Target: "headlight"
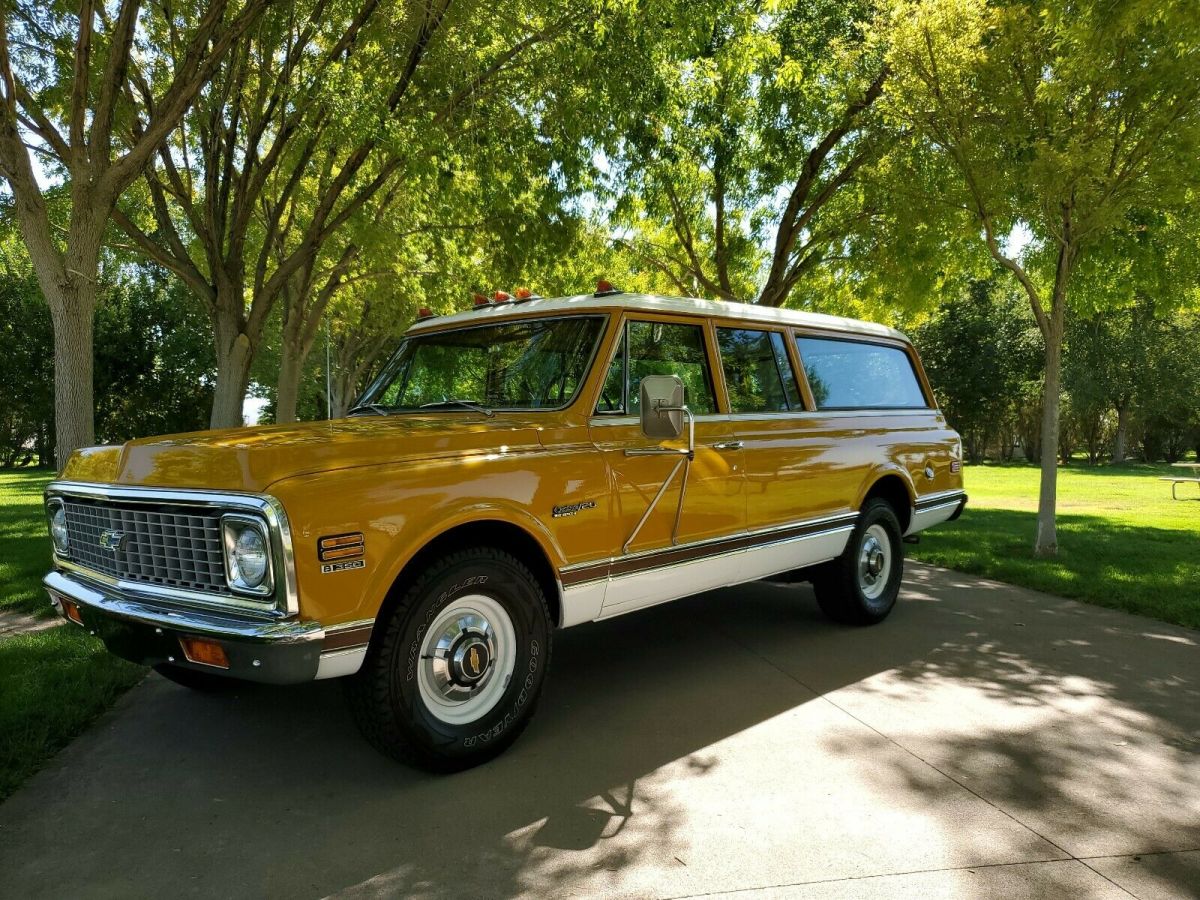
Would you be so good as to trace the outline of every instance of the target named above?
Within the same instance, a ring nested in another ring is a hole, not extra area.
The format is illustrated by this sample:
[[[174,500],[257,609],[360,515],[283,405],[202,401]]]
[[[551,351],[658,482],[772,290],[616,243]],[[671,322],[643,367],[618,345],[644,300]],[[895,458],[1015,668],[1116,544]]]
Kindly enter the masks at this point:
[[[265,595],[271,592],[270,545],[264,523],[254,517],[227,515],[222,520],[227,579],[230,587],[237,591]]]
[[[50,534],[55,552],[61,556],[66,556],[69,551],[69,534],[65,510],[61,500],[52,500],[47,508]]]

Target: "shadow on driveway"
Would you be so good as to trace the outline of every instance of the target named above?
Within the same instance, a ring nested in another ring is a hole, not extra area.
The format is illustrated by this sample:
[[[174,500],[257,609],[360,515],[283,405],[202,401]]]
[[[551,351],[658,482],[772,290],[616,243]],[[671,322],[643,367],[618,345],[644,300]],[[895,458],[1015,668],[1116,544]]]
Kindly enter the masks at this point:
[[[1200,848],[1200,634],[913,564],[901,605],[885,625],[864,630],[833,626],[820,617],[808,588],[758,584],[720,591],[557,635],[547,692],[531,727],[511,751],[486,766],[451,777],[429,776],[383,760],[358,737],[333,682],[290,688],[249,687],[229,696],[194,695],[154,676],[0,809],[0,872],[11,896],[288,895],[293,896],[406,894],[433,897],[576,893],[654,896],[1062,860],[1071,879],[1047,890],[1115,890],[1113,880],[1136,875],[1168,895],[1190,896],[1200,882],[1197,854],[1154,860],[1153,854]]]

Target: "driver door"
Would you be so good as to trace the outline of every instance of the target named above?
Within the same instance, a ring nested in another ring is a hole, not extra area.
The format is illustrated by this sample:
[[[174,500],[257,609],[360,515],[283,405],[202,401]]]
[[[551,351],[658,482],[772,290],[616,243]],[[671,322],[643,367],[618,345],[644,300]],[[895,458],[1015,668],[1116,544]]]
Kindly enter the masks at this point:
[[[673,599],[736,581],[737,539],[745,530],[745,483],[742,450],[733,433],[729,418],[719,407],[708,330],[702,320],[645,316],[627,318],[590,424],[592,440],[605,459],[613,499],[611,523],[611,561],[602,617]],[[679,441],[659,442],[643,436],[640,423],[639,385],[646,375],[676,375],[685,383],[685,403],[694,415],[695,453],[683,488],[684,465],[678,469],[629,547],[625,546],[680,458],[673,455],[630,456],[625,452],[661,446],[686,447],[686,428]]]

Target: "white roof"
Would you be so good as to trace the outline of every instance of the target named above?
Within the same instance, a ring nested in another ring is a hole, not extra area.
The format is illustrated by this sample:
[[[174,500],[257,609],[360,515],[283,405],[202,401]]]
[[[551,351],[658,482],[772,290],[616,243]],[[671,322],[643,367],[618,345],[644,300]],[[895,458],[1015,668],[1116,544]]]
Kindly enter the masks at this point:
[[[592,310],[630,309],[657,312],[702,315],[794,326],[799,326],[908,340],[902,332],[877,323],[816,313],[726,301],[711,301],[698,298],[681,298],[635,293],[615,293],[598,297],[592,294],[555,298],[539,298],[518,302],[510,302],[475,308],[446,316],[438,316],[417,322],[409,329],[410,333],[448,325],[475,324],[535,312],[581,312]]]

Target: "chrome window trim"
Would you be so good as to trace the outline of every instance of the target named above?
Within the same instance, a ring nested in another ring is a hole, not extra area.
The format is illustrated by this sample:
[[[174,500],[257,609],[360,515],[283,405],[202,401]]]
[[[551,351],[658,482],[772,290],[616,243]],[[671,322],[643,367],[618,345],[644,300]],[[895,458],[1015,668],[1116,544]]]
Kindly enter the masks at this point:
[[[99,583],[110,586],[131,597],[170,601],[186,606],[218,611],[235,611],[278,619],[298,616],[299,605],[292,534],[286,513],[281,503],[271,495],[246,492],[194,489],[167,489],[68,481],[53,481],[45,489],[46,503],[55,497],[67,496],[130,502],[147,502],[171,505],[200,506],[229,511],[250,511],[266,521],[271,544],[272,567],[275,574],[273,595],[252,600],[236,594],[221,597],[183,589],[167,588],[135,581],[114,578],[76,564],[56,553],[54,557],[56,565]]]

